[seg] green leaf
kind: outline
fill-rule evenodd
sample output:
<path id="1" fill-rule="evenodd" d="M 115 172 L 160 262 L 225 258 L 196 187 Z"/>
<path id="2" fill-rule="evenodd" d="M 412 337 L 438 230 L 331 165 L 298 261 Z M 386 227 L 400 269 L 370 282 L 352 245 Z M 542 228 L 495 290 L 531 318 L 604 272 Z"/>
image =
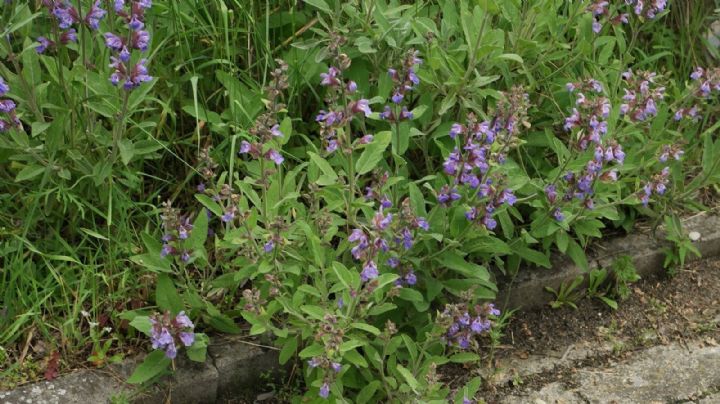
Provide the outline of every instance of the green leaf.
<path id="1" fill-rule="evenodd" d="M 527 261 L 546 268 L 550 268 L 551 264 L 548 257 L 542 253 L 525 246 L 526 245 L 522 245 L 515 247 L 513 247 L 513 251 L 523 259 Z"/>
<path id="2" fill-rule="evenodd" d="M 184 306 L 173 282 L 168 275 L 163 273 L 158 275 L 156 290 L 156 303 L 161 309 L 170 311 L 171 313 L 176 314 L 183 310 Z"/>
<path id="3" fill-rule="evenodd" d="M 341 263 L 336 261 L 332 265 L 333 270 L 338 278 L 345 288 L 349 290 L 352 289 L 357 289 L 359 285 L 355 284 L 353 277 L 350 271 Z"/>
<path id="4" fill-rule="evenodd" d="M 497 56 L 498 59 L 509 60 L 517 62 L 521 64 L 523 64 L 523 60 L 521 56 L 513 53 L 505 53 L 507 54 L 502 54 Z"/>
<path id="5" fill-rule="evenodd" d="M 283 365 L 288 362 L 288 361 L 295 353 L 297 349 L 298 345 L 298 341 L 297 337 L 293 335 L 286 340 L 281 351 L 279 355 L 279 364 Z"/>
<path id="6" fill-rule="evenodd" d="M 367 173 L 376 168 L 383 157 L 384 153 L 391 141 L 392 135 L 390 131 L 383 131 L 375 134 L 373 141 L 364 148 L 363 152 L 357 161 L 355 166 L 357 175 L 361 175 Z"/>
<path id="7" fill-rule="evenodd" d="M 207 316 L 204 316 L 208 324 L 213 328 L 219 331 L 232 334 L 238 334 L 242 331 L 232 319 L 226 315 L 221 313 L 216 307 L 209 303 L 206 303 L 206 308 Z"/>
<path id="8" fill-rule="evenodd" d="M 207 335 L 203 333 L 196 333 L 194 343 L 187 350 L 187 355 L 189 359 L 195 362 L 205 362 L 206 359 L 207 349 L 209 343 L 209 339 Z"/>
<path id="9" fill-rule="evenodd" d="M 377 328 L 369 324 L 365 323 L 353 323 L 352 322 L 351 327 L 362 330 L 366 331 L 376 336 L 381 334 L 381 331 Z"/>
<path id="10" fill-rule="evenodd" d="M 304 0 L 307 4 L 311 5 L 327 13 L 331 13 L 332 11 L 325 0 Z"/>
<path id="11" fill-rule="evenodd" d="M 472 263 L 467 262 L 464 258 L 454 251 L 447 251 L 441 255 L 438 260 L 440 264 L 450 269 L 460 273 L 470 278 L 489 279 L 489 273 L 485 267 Z"/>
<path id="12" fill-rule="evenodd" d="M 375 380 L 365 386 L 358 394 L 356 398 L 356 404 L 364 404 L 370 402 L 373 398 L 376 392 L 381 385 L 381 381 Z"/>
<path id="13" fill-rule="evenodd" d="M 573 261 L 578 266 L 585 271 L 588 271 L 589 266 L 588 263 L 587 258 L 585 253 L 578 243 L 574 240 L 570 239 L 568 245 L 567 250 L 567 254 Z"/>
<path id="14" fill-rule="evenodd" d="M 346 352 L 355 348 L 361 347 L 367 344 L 367 343 L 356 339 L 352 339 L 342 343 L 339 348 L 341 353 L 342 352 Z"/>
<path id="15" fill-rule="evenodd" d="M 169 273 L 172 272 L 171 265 L 170 261 L 159 256 L 159 254 L 152 253 L 148 253 L 130 257 L 130 260 L 136 264 L 145 268 L 153 272 Z"/>
<path id="16" fill-rule="evenodd" d="M 210 211 L 217 216 L 222 216 L 223 212 L 222 207 L 216 202 L 211 199 L 208 195 L 196 193 L 195 198 L 206 208 Z"/>
<path id="17" fill-rule="evenodd" d="M 397 365 L 397 370 L 403 377 L 409 386 L 415 391 L 419 388 L 419 384 L 417 380 L 409 370 L 401 365 Z"/>
<path id="18" fill-rule="evenodd" d="M 368 366 L 366 359 L 354 349 L 348 351 L 343 354 L 343 359 L 347 360 L 353 364 L 360 367 L 365 368 Z"/>
<path id="19" fill-rule="evenodd" d="M 144 334 L 149 336 L 152 328 L 152 324 L 148 316 L 135 316 L 130 323 L 130 327 L 131 326 Z"/>
<path id="20" fill-rule="evenodd" d="M 30 165 L 24 167 L 17 175 L 15 179 L 16 182 L 20 182 L 28 180 L 33 178 L 39 175 L 45 171 L 45 167 L 38 165 Z"/>
<path id="21" fill-rule="evenodd" d="M 480 358 L 477 354 L 469 352 L 462 352 L 453 355 L 449 358 L 451 362 L 456 363 L 480 362 Z"/>
<path id="22" fill-rule="evenodd" d="M 207 238 L 208 232 L 208 219 L 206 211 L 203 208 L 198 214 L 193 224 L 193 228 L 189 237 L 186 242 L 186 245 L 192 250 L 204 250 L 204 245 Z"/>
<path id="23" fill-rule="evenodd" d="M 127 383 L 134 384 L 138 384 L 143 383 L 157 376 L 167 368 L 172 361 L 168 358 L 167 358 L 164 351 L 160 350 L 155 350 L 146 356 L 142 364 L 139 365 L 127 381 Z"/>
<path id="24" fill-rule="evenodd" d="M 318 180 L 319 184 L 324 186 L 334 184 L 337 180 L 338 176 L 337 175 L 330 164 L 325 159 L 313 152 L 307 152 L 313 162 L 320 170 L 323 173 L 322 180 Z"/>
<path id="25" fill-rule="evenodd" d="M 318 356 L 326 353 L 324 346 L 317 343 L 313 343 L 313 344 L 303 349 L 298 355 L 301 358 L 306 358 Z"/>

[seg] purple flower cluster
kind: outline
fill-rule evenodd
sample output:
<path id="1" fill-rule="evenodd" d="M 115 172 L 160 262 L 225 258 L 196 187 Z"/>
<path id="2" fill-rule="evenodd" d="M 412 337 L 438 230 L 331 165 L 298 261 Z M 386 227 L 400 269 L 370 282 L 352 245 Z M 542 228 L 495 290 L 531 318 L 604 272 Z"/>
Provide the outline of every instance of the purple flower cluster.
<path id="1" fill-rule="evenodd" d="M 326 102 L 328 110 L 320 110 L 315 120 L 320 126 L 320 134 L 323 140 L 324 147 L 327 153 L 332 153 L 342 147 L 346 152 L 352 150 L 351 134 L 344 131 L 338 131 L 338 129 L 346 127 L 357 114 L 368 118 L 372 113 L 368 100 L 357 96 L 357 83 L 351 80 L 346 80 L 342 73 L 350 67 L 351 61 L 345 54 L 339 54 L 336 58 L 336 66 L 330 66 L 326 73 L 321 73 L 321 85 L 327 88 Z M 360 138 L 355 144 L 362 144 L 369 143 L 372 139 L 372 135 L 367 135 Z M 346 136 L 341 139 L 337 137 L 340 132 Z"/>
<path id="2" fill-rule="evenodd" d="M 389 122 L 394 122 L 413 119 L 413 112 L 408 110 L 407 106 L 399 107 L 406 99 L 407 93 L 413 90 L 420 82 L 415 69 L 424 62 L 418 56 L 419 52 L 416 50 L 410 50 L 407 54 L 402 64 L 399 68 L 392 68 L 388 69 L 388 74 L 394 83 L 394 87 L 390 99 L 394 106 L 386 105 L 383 112 L 380 114 L 380 118 Z"/>
<path id="3" fill-rule="evenodd" d="M 614 14 L 611 10 L 611 1 L 607 0 L 592 0 L 591 4 L 585 9 L 593 15 L 593 23 L 592 28 L 595 33 L 599 33 L 603 26 L 600 20 L 604 19 L 613 25 L 618 25 L 622 23 L 626 24 L 629 20 L 629 13 L 615 12 Z M 642 18 L 653 19 L 667 7 L 667 0 L 624 0 L 625 5 L 631 6 L 634 14 Z"/>
<path id="4" fill-rule="evenodd" d="M 183 310 L 173 318 L 168 311 L 162 315 L 155 315 L 149 318 L 152 325 L 151 332 L 151 341 L 153 349 L 160 349 L 164 350 L 167 357 L 171 359 L 175 358 L 177 354 L 177 345 L 181 344 L 186 347 L 190 347 L 195 342 L 194 325 Z"/>
<path id="5" fill-rule="evenodd" d="M 625 158 L 625 154 L 619 144 L 613 142 L 612 144 L 606 146 L 600 145 L 596 145 L 593 157 L 586 165 L 583 171 L 577 175 L 569 171 L 563 178 L 566 185 L 566 191 L 563 197 L 563 202 L 568 202 L 574 198 L 581 201 L 586 209 L 594 209 L 594 202 L 592 198 L 596 181 L 612 182 L 616 181 L 618 177 L 617 170 L 613 169 L 608 170 L 604 170 L 604 164 L 613 162 L 619 165 L 623 164 Z M 557 193 L 556 186 L 552 184 L 545 189 L 546 196 L 551 205 L 555 205 L 557 198 Z M 559 209 L 556 208 L 552 213 L 556 220 L 561 221 L 565 218 Z"/>
<path id="6" fill-rule="evenodd" d="M 662 195 L 666 192 L 670 174 L 669 167 L 665 166 L 660 173 L 653 176 L 652 180 L 645 184 L 641 192 L 641 201 L 644 206 L 648 206 L 650 198 L 653 193 L 658 195 Z"/>
<path id="7" fill-rule="evenodd" d="M 3 118 L 0 118 L 0 133 L 8 131 L 10 128 L 14 127 L 22 129 L 22 124 L 16 114 L 16 103 L 10 99 L 5 98 L 0 100 L 0 112 L 1 112 L 7 115 L 7 119 Z M 1 76 L 0 78 L 0 97 L 5 97 L 10 90 L 9 86 Z"/>
<path id="8" fill-rule="evenodd" d="M 689 75 L 694 83 L 692 102 L 701 101 L 710 97 L 713 92 L 720 92 L 720 68 L 707 68 L 698 67 Z M 675 112 L 674 119 L 678 121 L 684 118 L 696 120 L 701 120 L 699 113 L 700 109 L 699 105 L 695 104 L 685 108 L 680 108 Z"/>
<path id="9" fill-rule="evenodd" d="M 172 207 L 170 200 L 163 203 L 161 219 L 162 220 L 163 234 L 162 239 L 163 245 L 161 251 L 161 257 L 172 256 L 179 256 L 184 263 L 190 261 L 190 251 L 183 248 L 184 240 L 189 238 L 193 228 L 189 217 L 180 215 L 178 210 Z"/>
<path id="10" fill-rule="evenodd" d="M 99 23 L 107 13 L 101 6 L 101 0 L 95 0 L 88 10 L 82 10 L 86 12 L 82 18 L 77 8 L 72 5 L 69 0 L 42 0 L 42 4 L 49 9 L 55 18 L 60 29 L 69 31 L 72 30 L 74 36 L 76 31 L 71 27 L 75 24 L 84 24 L 93 30 L 99 29 Z"/>
<path id="11" fill-rule="evenodd" d="M 329 397 L 330 391 L 330 384 L 332 381 L 331 373 L 326 371 L 330 370 L 337 375 L 342 369 L 342 364 L 333 361 L 328 358 L 323 356 L 324 357 L 315 357 L 309 360 L 308 364 L 311 369 L 319 368 L 325 370 L 327 375 L 323 381 L 319 391 L 319 396 L 325 399 Z"/>
<path id="12" fill-rule="evenodd" d="M 391 212 L 386 214 L 386 210 L 392 208 L 392 203 L 385 197 L 378 210 L 373 217 L 370 225 L 367 229 L 355 228 L 348 237 L 348 241 L 354 245 L 350 252 L 354 259 L 362 262 L 361 281 L 366 282 L 371 281 L 379 276 L 378 264 L 381 254 L 386 257 L 386 265 L 393 269 L 402 267 L 403 275 L 395 285 L 400 286 L 407 285 L 411 286 L 416 283 L 417 279 L 411 267 L 404 265 L 401 259 L 403 252 L 411 249 L 414 244 L 415 233 L 420 229 L 425 231 L 429 230 L 429 224 L 424 218 L 416 216 L 412 211 L 409 199 L 405 199 L 396 219 Z"/>
<path id="13" fill-rule="evenodd" d="M 667 6 L 667 0 L 625 0 L 625 3 L 633 7 L 633 12 L 637 15 L 649 19 L 653 19 L 659 14 L 664 11 Z"/>
<path id="14" fill-rule="evenodd" d="M 269 85 L 265 88 L 265 92 L 267 101 L 267 111 L 260 115 L 256 120 L 253 126 L 249 131 L 253 141 L 242 140 L 238 154 L 245 155 L 257 160 L 262 158 L 266 160 L 270 160 L 278 166 L 284 162 L 284 158 L 280 151 L 270 145 L 278 139 L 282 138 L 286 135 L 280 130 L 280 125 L 278 121 L 278 114 L 285 109 L 285 105 L 279 101 L 283 91 L 288 88 L 287 73 L 289 67 L 284 61 L 277 59 L 278 67 L 271 72 L 272 78 Z M 263 172 L 262 176 L 264 179 L 267 173 Z"/>
<path id="15" fill-rule="evenodd" d="M 669 178 L 670 170 L 668 165 L 668 160 L 671 159 L 678 161 L 682 158 L 684 152 L 679 145 L 663 145 L 663 146 L 658 157 L 659 162 L 665 165 L 660 173 L 654 175 L 651 180 L 644 185 L 642 190 L 640 193 L 640 198 L 643 205 L 648 206 L 650 198 L 653 194 L 664 195 L 667 189 L 667 185 L 669 182 Z"/>
<path id="16" fill-rule="evenodd" d="M 152 77 L 148 75 L 147 65 L 147 59 L 141 59 L 135 63 L 131 64 L 131 53 L 133 49 L 145 53 L 149 48 L 150 36 L 144 28 L 145 10 L 151 7 L 151 0 L 133 0 L 127 7 L 124 0 L 115 0 L 114 5 L 114 10 L 116 14 L 124 19 L 128 28 L 128 34 L 124 37 L 111 32 L 104 33 L 105 44 L 114 54 L 111 58 L 110 67 L 114 70 L 109 79 L 114 86 L 122 82 L 125 90 L 132 90 L 144 82 L 152 81 Z"/>
<path id="17" fill-rule="evenodd" d="M 438 317 L 437 322 L 444 331 L 442 340 L 450 346 L 462 349 L 469 349 L 475 342 L 475 338 L 483 335 L 491 330 L 493 323 L 493 319 L 501 314 L 499 310 L 491 303 L 480 305 L 475 305 L 470 309 L 467 304 L 459 303 L 461 304 L 447 304 L 444 310 Z"/>
<path id="18" fill-rule="evenodd" d="M 608 98 L 600 95 L 603 91 L 603 87 L 601 83 L 594 79 L 590 79 L 576 83 L 568 83 L 566 87 L 568 91 L 576 94 L 576 100 L 575 105 L 570 116 L 565 118 L 564 129 L 569 132 L 578 129 L 577 133 L 579 137 L 577 140 L 577 146 L 582 150 L 586 150 L 590 144 L 601 145 L 603 136 L 607 133 L 608 126 L 606 120 L 610 113 L 611 109 L 611 105 Z"/>
<path id="19" fill-rule="evenodd" d="M 664 99 L 665 87 L 656 85 L 657 74 L 653 72 L 641 71 L 634 73 L 631 69 L 621 74 L 626 83 L 625 94 L 623 98 L 624 103 L 620 107 L 620 112 L 629 117 L 631 121 L 637 122 L 641 122 L 651 118 L 657 115 L 657 103 Z"/>
<path id="20" fill-rule="evenodd" d="M 593 0 L 591 4 L 587 7 L 587 11 L 593 14 L 593 22 L 592 26 L 593 32 L 598 33 L 601 31 L 603 26 L 601 22 L 601 18 L 604 18 L 613 25 L 618 25 L 622 23 L 628 23 L 628 19 L 629 15 L 626 13 L 616 13 L 611 16 L 610 2 L 606 0 Z"/>
<path id="21" fill-rule="evenodd" d="M 703 97 L 709 97 L 712 91 L 720 91 L 720 68 L 714 68 L 704 69 L 701 67 L 697 67 L 690 76 L 695 82 L 699 83 L 697 94 Z"/>
<path id="22" fill-rule="evenodd" d="M 465 125 L 456 123 L 451 126 L 449 135 L 458 144 L 448 156 L 443 164 L 444 173 L 453 178 L 453 185 L 443 185 L 438 194 L 438 201 L 441 205 L 448 206 L 462 198 L 457 186 L 462 186 L 471 191 L 471 196 L 468 201 L 473 206 L 466 213 L 467 219 L 478 223 L 491 230 L 497 226 L 492 216 L 497 207 L 503 204 L 513 206 L 517 199 L 510 189 L 497 186 L 491 175 L 491 167 L 501 165 L 505 162 L 508 150 L 516 144 L 520 128 L 530 126 L 526 121 L 529 98 L 520 88 L 514 88 L 511 92 L 505 93 L 492 119 L 479 122 L 473 113 L 469 114 Z"/>

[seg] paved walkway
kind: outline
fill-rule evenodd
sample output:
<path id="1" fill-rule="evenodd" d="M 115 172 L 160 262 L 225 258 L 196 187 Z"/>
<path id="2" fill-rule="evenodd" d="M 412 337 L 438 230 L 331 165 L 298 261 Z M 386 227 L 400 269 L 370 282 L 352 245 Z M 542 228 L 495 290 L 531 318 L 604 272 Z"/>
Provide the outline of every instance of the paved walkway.
<path id="1" fill-rule="evenodd" d="M 641 403 L 720 403 L 720 347 L 713 343 L 692 342 L 686 345 L 673 345 L 653 347 L 636 353 L 627 359 L 615 362 L 602 367 L 577 368 L 566 378 L 508 396 L 503 399 L 502 403 L 532 403 L 537 404 L 548 403 L 616 403 L 620 404 Z"/>

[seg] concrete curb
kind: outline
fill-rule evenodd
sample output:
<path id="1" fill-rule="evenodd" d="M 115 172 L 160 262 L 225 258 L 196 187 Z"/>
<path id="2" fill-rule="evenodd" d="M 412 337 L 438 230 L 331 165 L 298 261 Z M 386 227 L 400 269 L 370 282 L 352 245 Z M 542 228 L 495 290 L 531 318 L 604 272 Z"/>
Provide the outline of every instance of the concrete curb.
<path id="1" fill-rule="evenodd" d="M 208 350 L 208 360 L 204 363 L 191 362 L 183 357 L 177 361 L 177 371 L 160 384 L 143 391 L 124 382 L 134 369 L 139 360 L 130 360 L 103 370 L 80 370 L 61 377 L 53 381 L 33 383 L 10 391 L 0 392 L 0 404 L 22 404 L 109 403 L 116 399 L 121 399 L 140 404 L 151 404 L 162 403 L 185 404 L 214 403 L 250 393 L 258 393 L 254 390 L 263 380 L 264 374 L 277 375 L 280 369 L 277 352 L 251 345 L 237 337 L 222 337 L 214 339 Z"/>
<path id="2" fill-rule="evenodd" d="M 501 287 L 496 300 L 504 309 L 513 308 L 533 309 L 546 305 L 553 296 L 544 290 L 546 286 L 558 289 L 562 283 L 570 282 L 580 275 L 584 276 L 588 274 L 573 263 L 567 256 L 556 256 L 552 261 L 552 269 L 537 269 L 526 271 L 520 271 L 516 279 L 510 287 Z M 656 235 L 635 233 L 601 242 L 595 247 L 595 251 L 603 252 L 597 256 L 589 258 L 590 269 L 608 267 L 618 256 L 628 255 L 632 258 L 638 272 L 642 277 L 663 271 L 664 254 L 661 247 L 670 245 L 664 241 L 665 234 L 660 227 Z M 709 213 L 702 213 L 682 220 L 686 233 L 695 232 L 700 233 L 700 238 L 694 244 L 705 258 L 720 255 L 720 217 Z"/>
<path id="3" fill-rule="evenodd" d="M 266 350 L 242 340 L 237 336 L 214 338 L 208 352 L 208 361 L 201 364 L 182 359 L 178 361 L 178 369 L 166 382 L 141 392 L 124 382 L 134 369 L 138 361 L 129 361 L 106 370 L 87 370 L 77 371 L 50 382 L 41 382 L 24 386 L 8 392 L 0 392 L 0 404 L 45 403 L 51 404 L 70 403 L 107 403 L 116 398 L 124 398 L 136 403 L 170 403 L 177 404 L 213 403 L 251 393 L 257 393 L 256 389 L 264 374 L 277 374 L 280 370 L 277 351 Z M 534 308 L 547 304 L 551 297 L 543 290 L 547 285 L 556 289 L 564 282 L 568 282 L 586 273 L 565 257 L 555 257 L 552 270 L 539 269 L 521 272 L 511 289 L 502 290 L 498 296 L 497 302 L 508 300 L 508 307 Z M 664 235 L 660 229 L 655 239 L 647 234 L 633 234 L 599 243 L 597 250 L 606 252 L 602 255 L 592 259 L 591 268 L 609 266 L 618 255 L 631 255 L 640 275 L 644 276 L 661 271 L 665 254 L 659 248 L 663 246 Z M 720 217 L 709 214 L 700 214 L 682 221 L 686 231 L 699 233 L 702 237 L 694 244 L 706 258 L 720 255 Z M 542 363 L 539 368 L 555 365 Z"/>

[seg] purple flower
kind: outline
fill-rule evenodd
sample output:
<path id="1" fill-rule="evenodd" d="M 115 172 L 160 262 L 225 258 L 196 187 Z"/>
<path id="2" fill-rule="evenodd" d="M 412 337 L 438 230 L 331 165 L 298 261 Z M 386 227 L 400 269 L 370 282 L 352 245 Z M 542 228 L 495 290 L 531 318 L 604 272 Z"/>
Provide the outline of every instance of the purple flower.
<path id="1" fill-rule="evenodd" d="M 386 262 L 389 267 L 394 269 L 395 268 L 399 265 L 399 259 L 395 257 L 392 257 L 388 258 L 387 262 Z"/>
<path id="2" fill-rule="evenodd" d="M 58 20 L 58 24 L 61 29 L 68 29 L 74 22 L 75 24 L 75 19 L 72 13 L 71 14 L 71 9 L 74 10 L 74 8 L 66 6 L 59 6 L 54 8 L 53 13 L 57 20 Z"/>
<path id="3" fill-rule="evenodd" d="M 458 192 L 456 188 L 451 188 L 445 184 L 438 195 L 438 202 L 444 205 L 448 205 L 452 202 L 458 200 L 462 196 Z"/>
<path id="4" fill-rule="evenodd" d="M 114 10 L 116 13 L 120 12 L 124 9 L 125 5 L 125 0 L 114 0 Z"/>
<path id="5" fill-rule="evenodd" d="M 388 215 L 383 215 L 382 211 L 378 211 L 373 218 L 373 224 L 376 229 L 381 230 L 385 230 L 391 223 L 394 216 L 390 213 L 386 214 Z"/>
<path id="6" fill-rule="evenodd" d="M 119 36 L 115 34 L 107 31 L 104 35 L 105 41 L 105 45 L 110 49 L 115 51 L 119 51 L 125 46 L 124 39 Z"/>
<path id="7" fill-rule="evenodd" d="M 369 101 L 366 99 L 360 99 L 355 103 L 353 108 L 353 112 L 357 113 L 360 112 L 364 113 L 365 117 L 369 117 L 372 113 L 372 111 L 369 106 Z"/>
<path id="8" fill-rule="evenodd" d="M 347 85 L 347 89 L 348 93 L 352 94 L 356 92 L 357 90 L 357 83 L 354 81 L 349 81 Z"/>
<path id="9" fill-rule="evenodd" d="M 151 341 L 153 349 L 161 348 L 173 343 L 173 339 L 170 333 L 167 328 L 163 327 L 158 329 L 154 326 L 151 330 Z"/>
<path id="10" fill-rule="evenodd" d="M 417 86 L 420 82 L 420 81 L 413 68 L 409 68 L 408 71 L 407 76 L 408 74 L 408 80 L 413 83 L 413 85 Z"/>
<path id="11" fill-rule="evenodd" d="M 132 33 L 132 47 L 143 52 L 147 51 L 149 46 L 150 36 L 148 32 L 143 30 L 137 30 Z"/>
<path id="12" fill-rule="evenodd" d="M 328 86 L 335 86 L 339 84 L 339 81 L 337 77 L 339 73 L 340 73 L 338 69 L 334 67 L 330 67 L 327 73 L 320 73 L 321 79 L 321 85 Z"/>
<path id="13" fill-rule="evenodd" d="M 271 135 L 275 137 L 283 137 L 283 135 L 282 130 L 281 132 L 278 124 L 275 124 L 270 130 Z"/>
<path id="14" fill-rule="evenodd" d="M 381 200 L 380 203 L 382 207 L 386 209 L 392 207 L 392 203 L 388 197 L 387 195 L 384 195 Z"/>
<path id="15" fill-rule="evenodd" d="M 99 28 L 99 21 L 106 15 L 106 11 L 100 7 L 101 3 L 101 0 L 96 0 L 85 17 L 85 21 L 91 29 L 96 30 Z"/>
<path id="16" fill-rule="evenodd" d="M 702 67 L 698 67 L 691 73 L 690 78 L 695 81 L 699 80 L 703 77 L 705 72 L 703 68 Z"/>
<path id="17" fill-rule="evenodd" d="M 470 329 L 474 332 L 478 334 L 490 329 L 491 325 L 489 321 L 479 317 L 475 319 L 474 319 L 470 326 Z"/>
<path id="18" fill-rule="evenodd" d="M 413 286 L 417 283 L 417 278 L 414 272 L 412 271 L 411 271 L 407 273 L 404 278 L 405 281 L 408 285 Z"/>
<path id="19" fill-rule="evenodd" d="M 379 115 L 381 119 L 386 120 L 392 120 L 393 116 L 393 114 L 391 109 L 389 106 L 385 106 L 384 111 Z"/>
<path id="20" fill-rule="evenodd" d="M 426 231 L 429 231 L 430 227 L 429 223 L 427 222 L 425 218 L 419 217 L 416 219 L 416 223 L 418 227 Z"/>
<path id="21" fill-rule="evenodd" d="M 182 261 L 187 263 L 190 259 L 191 258 L 190 253 L 186 250 L 185 249 L 181 255 L 181 259 Z"/>
<path id="22" fill-rule="evenodd" d="M 379 274 L 376 264 L 373 260 L 369 260 L 364 266 L 362 271 L 360 275 L 361 275 L 361 280 L 364 282 L 377 278 Z"/>
<path id="23" fill-rule="evenodd" d="M 329 397 L 330 391 L 330 387 L 328 383 L 326 382 L 324 382 L 320 388 L 319 392 L 319 396 L 325 399 L 326 399 Z"/>
<path id="24" fill-rule="evenodd" d="M 311 358 L 313 359 L 308 360 L 308 364 L 310 367 L 311 368 L 315 368 L 319 366 L 320 365 L 320 361 L 316 358 Z"/>
<path id="25" fill-rule="evenodd" d="M 5 100 L 0 100 L 0 111 L 5 113 L 9 113 L 13 111 L 16 107 L 16 105 L 13 101 L 8 99 L 3 99 Z"/>
<path id="26" fill-rule="evenodd" d="M 451 127 L 449 134 L 449 136 L 453 139 L 455 139 L 459 134 L 463 133 L 464 129 L 462 125 L 458 123 L 454 123 Z"/>
<path id="27" fill-rule="evenodd" d="M 331 362 L 331 367 L 336 373 L 341 371 L 342 367 L 342 366 L 340 363 L 334 362 L 332 364 Z"/>
<path id="28" fill-rule="evenodd" d="M 280 165 L 284 162 L 284 157 L 277 151 L 273 149 L 269 149 L 265 156 L 268 159 L 272 160 L 276 165 Z"/>
<path id="29" fill-rule="evenodd" d="M 200 182 L 197 186 L 196 188 L 197 192 L 202 193 L 206 190 L 206 186 L 204 182 Z"/>
<path id="30" fill-rule="evenodd" d="M 180 311 L 175 318 L 175 321 L 179 327 L 190 328 L 194 328 L 194 325 L 187 315 L 186 315 L 184 311 Z"/>
<path id="31" fill-rule="evenodd" d="M 166 357 L 173 359 L 177 356 L 177 349 L 173 339 L 173 341 L 165 347 Z"/>
<path id="32" fill-rule="evenodd" d="M 600 32 L 602 28 L 602 24 L 599 21 L 595 20 L 594 20 L 592 24 L 592 29 L 594 33 L 598 33 Z"/>
<path id="33" fill-rule="evenodd" d="M 179 334 L 179 338 L 183 344 L 184 346 L 189 347 L 194 343 L 195 338 L 195 334 L 192 332 L 180 332 Z"/>
<path id="34" fill-rule="evenodd" d="M 517 200 L 516 196 L 515 196 L 511 190 L 507 189 L 506 189 L 502 191 L 498 200 L 498 203 L 505 203 L 511 206 L 515 204 Z"/>
<path id="35" fill-rule="evenodd" d="M 61 33 L 60 38 L 60 42 L 63 44 L 67 44 L 71 42 L 77 42 L 77 33 L 75 29 L 71 28 Z"/>
<path id="36" fill-rule="evenodd" d="M 152 0 L 137 0 L 136 4 L 140 7 L 144 9 L 148 9 L 152 7 Z"/>
<path id="37" fill-rule="evenodd" d="M 406 250 L 410 250 L 412 247 L 414 243 L 413 239 L 412 234 L 409 230 L 410 229 L 405 228 L 402 232 L 403 242 L 403 246 Z"/>
<path id="38" fill-rule="evenodd" d="M 160 255 L 161 257 L 165 257 L 174 253 L 174 249 L 171 245 L 167 244 L 163 244 Z"/>
<path id="39" fill-rule="evenodd" d="M 348 239 L 348 241 L 353 242 L 364 241 L 368 240 L 364 232 L 360 229 L 354 229 Z"/>
<path id="40" fill-rule="evenodd" d="M 234 219 L 235 215 L 235 210 L 233 209 L 229 209 L 225 211 L 221 217 L 221 219 L 224 223 L 228 223 L 232 221 Z"/>
<path id="41" fill-rule="evenodd" d="M 548 200 L 551 204 L 554 204 L 557 198 L 557 194 L 556 187 L 554 184 L 549 184 L 551 185 L 546 186 L 545 191 L 546 196 Z"/>
<path id="42" fill-rule="evenodd" d="M 136 15 L 133 15 L 130 20 L 128 24 L 128 26 L 132 31 L 136 31 L 140 30 L 144 27 L 144 23 L 140 20 L 138 19 Z"/>
<path id="43" fill-rule="evenodd" d="M 238 152 L 244 154 L 250 152 L 251 148 L 251 144 L 248 142 L 244 140 L 241 142 L 240 148 Z"/>
<path id="44" fill-rule="evenodd" d="M 558 222 L 562 222 L 563 221 L 565 217 L 564 215 L 559 208 L 556 208 L 553 212 L 553 216 Z"/>
<path id="45" fill-rule="evenodd" d="M 400 119 L 405 120 L 411 120 L 415 117 L 414 116 L 413 112 L 408 110 L 407 107 L 403 106 L 401 111 L 400 118 Z"/>
<path id="46" fill-rule="evenodd" d="M 326 149 L 326 150 L 328 153 L 332 153 L 337 150 L 338 146 L 337 140 L 335 139 L 333 139 L 328 142 Z"/>
<path id="47" fill-rule="evenodd" d="M 263 248 L 266 253 L 269 253 L 274 250 L 275 244 L 273 240 L 269 240 L 269 241 L 265 243 Z"/>
<path id="48" fill-rule="evenodd" d="M 39 42 L 39 45 L 35 48 L 37 53 L 40 54 L 44 53 L 48 48 L 52 47 L 53 43 L 53 42 L 42 36 L 37 38 L 37 42 Z"/>

